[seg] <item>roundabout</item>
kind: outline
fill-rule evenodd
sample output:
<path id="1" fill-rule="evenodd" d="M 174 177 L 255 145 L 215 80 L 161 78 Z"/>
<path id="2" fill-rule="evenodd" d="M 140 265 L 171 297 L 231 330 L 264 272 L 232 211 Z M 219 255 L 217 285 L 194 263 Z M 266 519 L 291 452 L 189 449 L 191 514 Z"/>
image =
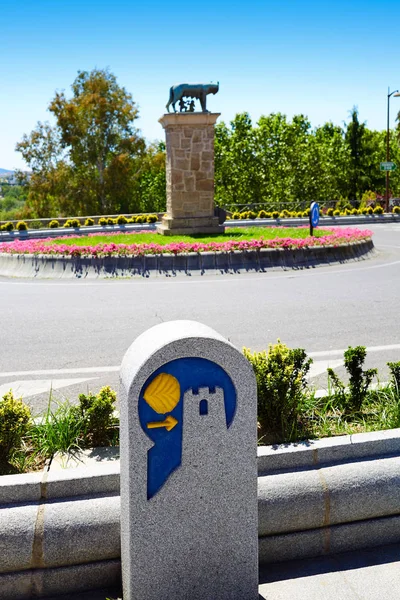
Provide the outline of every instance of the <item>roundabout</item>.
<path id="1" fill-rule="evenodd" d="M 231 232 L 211 238 L 180 237 L 176 239 L 168 238 L 168 243 L 157 243 L 157 234 L 146 232 L 135 234 L 117 234 L 102 236 L 58 238 L 50 240 L 29 240 L 0 243 L 0 275 L 5 277 L 38 278 L 96 278 L 173 276 L 182 275 L 228 274 L 252 272 L 264 272 L 273 269 L 300 269 L 367 258 L 373 251 L 372 231 L 353 228 L 327 228 L 316 230 L 314 236 L 307 235 L 307 228 L 277 228 L 273 230 L 265 228 L 236 230 L 232 228 Z"/>

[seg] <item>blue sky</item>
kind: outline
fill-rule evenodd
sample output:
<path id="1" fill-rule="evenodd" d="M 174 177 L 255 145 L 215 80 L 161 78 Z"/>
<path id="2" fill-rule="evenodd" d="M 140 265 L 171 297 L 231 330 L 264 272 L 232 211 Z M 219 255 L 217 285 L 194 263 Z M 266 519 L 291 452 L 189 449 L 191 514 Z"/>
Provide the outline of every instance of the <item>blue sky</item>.
<path id="1" fill-rule="evenodd" d="M 221 119 L 228 122 L 238 112 L 247 111 L 255 121 L 262 114 L 281 111 L 290 117 L 301 112 L 308 116 L 314 127 L 328 121 L 342 125 L 354 105 L 358 106 L 360 119 L 373 129 L 386 129 L 386 88 L 400 89 L 399 49 L 396 43 L 397 24 L 400 17 L 400 3 L 354 0 L 344 1 L 284 0 L 212 1 L 177 3 L 155 1 L 115 0 L 109 3 L 102 0 L 23 0 L 15 3 L 5 0 L 0 5 L 1 24 L 0 33 L 1 70 L 0 107 L 0 168 L 24 168 L 24 163 L 14 148 L 24 133 L 29 133 L 38 121 L 51 120 L 47 107 L 56 90 L 65 90 L 68 96 L 78 70 L 108 67 L 139 104 L 140 116 L 137 125 L 148 140 L 163 139 L 163 131 L 158 122 L 168 99 L 169 87 L 174 83 L 220 81 L 220 93 L 209 100 L 208 109 L 222 113 Z M 395 126 L 395 117 L 400 109 L 400 98 L 391 100 L 391 126 Z"/>

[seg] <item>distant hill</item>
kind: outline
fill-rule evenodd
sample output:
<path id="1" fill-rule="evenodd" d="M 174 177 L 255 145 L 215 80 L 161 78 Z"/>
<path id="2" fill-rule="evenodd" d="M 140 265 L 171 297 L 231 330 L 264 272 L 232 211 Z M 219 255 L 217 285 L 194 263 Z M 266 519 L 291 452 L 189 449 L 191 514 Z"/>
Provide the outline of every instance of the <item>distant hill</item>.
<path id="1" fill-rule="evenodd" d="M 0 168 L 0 177 L 11 176 L 13 173 L 13 171 L 6 169 Z"/>

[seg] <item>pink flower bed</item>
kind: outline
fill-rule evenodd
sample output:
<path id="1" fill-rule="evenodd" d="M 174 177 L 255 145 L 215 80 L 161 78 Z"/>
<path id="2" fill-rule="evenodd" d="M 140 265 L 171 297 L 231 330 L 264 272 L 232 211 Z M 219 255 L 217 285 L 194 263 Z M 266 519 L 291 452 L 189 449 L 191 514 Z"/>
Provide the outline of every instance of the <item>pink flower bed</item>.
<path id="1" fill-rule="evenodd" d="M 207 243 L 195 242 L 183 242 L 161 245 L 156 243 L 124 244 L 105 243 L 94 246 L 88 245 L 83 246 L 62 244 L 58 245 L 48 245 L 55 238 L 48 238 L 44 240 L 31 240 L 7 242 L 0 243 L 0 253 L 21 254 L 42 254 L 42 255 L 99 257 L 106 256 L 120 256 L 169 253 L 178 254 L 193 252 L 204 252 L 209 251 L 230 252 L 239 250 L 255 250 L 272 248 L 297 249 L 319 246 L 336 246 L 366 240 L 372 238 L 372 230 L 360 230 L 356 228 L 323 228 L 330 232 L 321 237 L 310 236 L 300 239 L 288 237 L 284 238 L 244 240 L 228 240 L 224 242 L 211 242 Z"/>

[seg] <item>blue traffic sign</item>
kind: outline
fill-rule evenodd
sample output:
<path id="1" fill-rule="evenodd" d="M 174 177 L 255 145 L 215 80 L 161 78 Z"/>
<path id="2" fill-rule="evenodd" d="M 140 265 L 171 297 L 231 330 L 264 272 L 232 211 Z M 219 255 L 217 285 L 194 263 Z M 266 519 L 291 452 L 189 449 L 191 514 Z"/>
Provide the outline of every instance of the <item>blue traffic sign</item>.
<path id="1" fill-rule="evenodd" d="M 320 214 L 319 210 L 319 206 L 317 202 L 312 202 L 310 208 L 310 225 L 313 227 L 317 227 L 319 223 Z"/>

